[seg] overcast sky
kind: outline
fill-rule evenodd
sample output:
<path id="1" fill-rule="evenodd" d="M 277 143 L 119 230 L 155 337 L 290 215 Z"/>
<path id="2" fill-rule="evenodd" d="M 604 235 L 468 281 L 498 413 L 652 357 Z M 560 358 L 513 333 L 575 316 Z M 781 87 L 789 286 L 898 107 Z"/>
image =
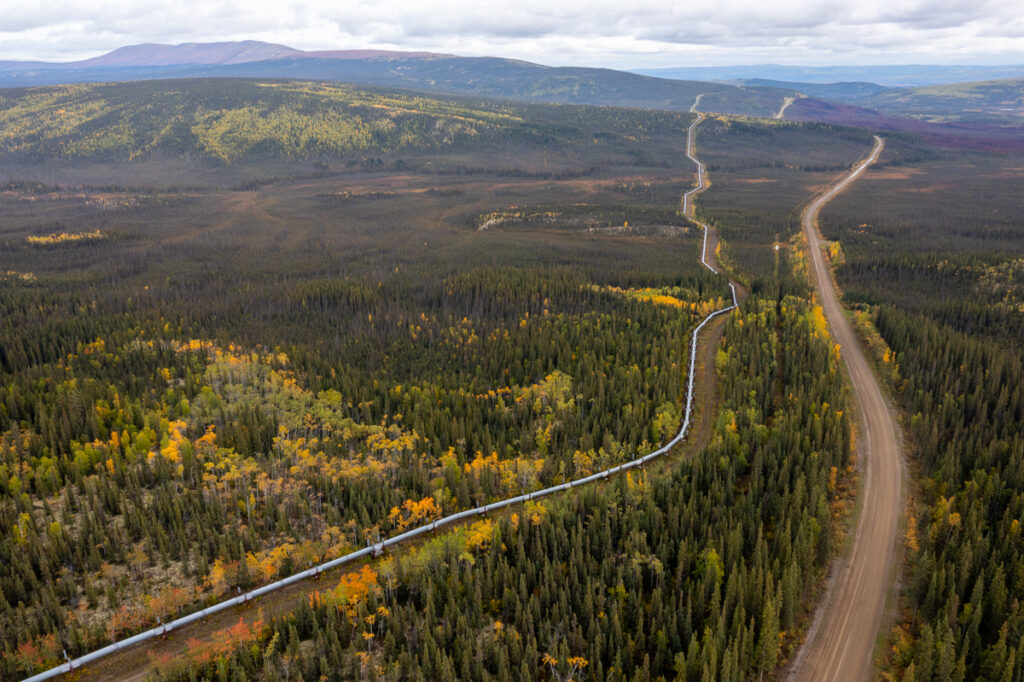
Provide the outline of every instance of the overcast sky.
<path id="1" fill-rule="evenodd" d="M 525 0 L 495 3 L 489 0 L 101 0 L 0 0 L 0 59 L 67 61 L 95 56 L 124 45 L 145 42 L 171 43 L 253 39 L 286 44 L 301 49 L 377 48 L 510 57 L 556 65 L 584 65 L 629 68 L 766 63 L 814 65 L 920 63 L 1024 64 L 1024 13 L 1019 0 Z"/>

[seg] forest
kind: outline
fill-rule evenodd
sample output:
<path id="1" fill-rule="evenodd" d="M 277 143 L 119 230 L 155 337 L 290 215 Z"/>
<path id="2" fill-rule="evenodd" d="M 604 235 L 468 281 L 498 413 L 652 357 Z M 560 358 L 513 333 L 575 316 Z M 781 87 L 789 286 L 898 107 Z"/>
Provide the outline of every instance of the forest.
<path id="1" fill-rule="evenodd" d="M 723 396 L 712 442 L 691 461 L 676 463 L 663 473 L 631 473 L 605 485 L 491 521 L 479 521 L 457 536 L 435 539 L 412 552 L 346 573 L 335 586 L 315 592 L 295 615 L 252 626 L 240 622 L 230 637 L 196 644 L 184 658 L 166 662 L 159 679 L 232 679 L 340 676 L 352 679 L 571 679 L 577 673 L 591 679 L 743 680 L 773 670 L 797 642 L 795 628 L 808 605 L 805 595 L 819 580 L 838 536 L 833 517 L 845 503 L 840 483 L 852 465 L 848 395 L 820 314 L 800 296 L 749 299 L 739 316 L 729 320 L 716 364 Z M 215 655 L 234 645 L 230 656 Z"/>
<path id="2" fill-rule="evenodd" d="M 824 208 L 820 222 L 836 272 L 838 285 L 901 415 L 911 476 L 904 542 L 904 570 L 897 622 L 885 639 L 880 675 L 887 680 L 1012 680 L 1023 676 L 1021 599 L 1024 590 L 1019 535 L 1021 513 L 1020 478 L 1022 449 L 1021 342 L 1024 337 L 1022 295 L 1021 162 L 1019 154 L 964 152 L 955 144 L 939 144 L 909 135 L 887 134 L 884 156 L 858 182 Z M 785 128 L 774 123 L 721 126 L 703 129 L 703 154 L 716 181 L 698 207 L 706 218 L 718 225 L 733 258 L 755 274 L 774 272 L 777 267 L 764 248 L 748 249 L 734 229 L 765 245 L 775 238 L 784 253 L 799 254 L 800 244 L 788 238 L 798 227 L 800 203 L 813 194 L 812 153 L 787 161 L 786 154 L 806 153 L 798 142 L 808 130 L 795 131 L 787 148 L 772 142 L 786 134 Z M 836 137 L 828 133 L 817 143 L 819 151 L 862 134 L 849 130 Z M 756 151 L 761 146 L 774 154 L 763 160 Z M 731 150 L 748 152 L 737 158 Z"/>
<path id="3" fill-rule="evenodd" d="M 438 178 L 433 172 L 367 169 L 363 157 L 338 157 L 322 172 L 227 189 L 217 185 L 185 188 L 69 185 L 10 179 L 3 190 L 2 338 L 0 342 L 0 526 L 3 530 L 0 617 L 3 677 L 17 676 L 96 648 L 110 641 L 450 512 L 591 473 L 651 450 L 679 430 L 689 330 L 730 295 L 726 282 L 698 266 L 699 240 L 673 211 L 679 196 L 675 167 L 655 167 L 639 178 L 635 159 L 606 142 L 596 144 L 603 172 L 575 156 L 569 160 L 593 177 L 541 180 L 493 167 Z M 682 150 L 687 115 L 539 106 L 550 117 L 590 130 L 614 141 L 623 122 L 649 120 L 653 137 L 636 147 L 667 157 L 663 137 Z M 555 196 L 586 225 L 656 226 L 653 232 L 582 231 L 567 220 L 478 231 L 480 217 L 526 205 L 550 206 Z M 466 155 L 490 153 L 493 137 L 465 146 Z M 541 165 L 547 150 L 525 148 L 523 164 Z M 422 110 L 450 110 L 454 103 L 409 100 Z M 131 160 L 105 159 L 111 173 L 127 174 Z M 281 157 L 273 148 L 253 153 L 252 164 Z M 498 143 L 519 146 L 517 134 L 502 132 Z M 69 135 L 101 124 L 81 119 Z M 402 153 L 402 144 L 390 144 L 380 153 Z M 306 93 L 283 98 L 297 108 Z"/>
<path id="4" fill-rule="evenodd" d="M 666 440 L 678 428 L 685 334 L 697 316 L 719 301 L 699 301 L 695 287 L 617 291 L 595 288 L 568 273 L 542 274 L 493 269 L 441 279 L 409 312 L 397 307 L 410 291 L 372 290 L 347 281 L 309 283 L 288 293 L 297 315 L 323 315 L 349 329 L 338 356 L 358 359 L 325 368 L 314 392 L 299 381 L 326 360 L 323 356 L 244 348 L 195 339 L 177 341 L 170 330 L 136 336 L 136 328 L 80 344 L 51 363 L 32 364 L 24 339 L 4 339 L 6 370 L 21 381 L 4 382 L 4 415 L 14 423 L 3 439 L 4 526 L 13 534 L 3 548 L 10 645 L 21 639 L 19 628 L 41 635 L 54 625 L 67 629 L 71 646 L 80 651 L 230 590 L 252 587 L 445 513 L 592 473 Z M 444 301 L 455 310 L 431 306 Z"/>
<path id="5" fill-rule="evenodd" d="M 434 164 L 449 165 L 459 152 L 485 152 L 492 171 L 503 152 L 522 149 L 556 156 L 565 148 L 585 158 L 599 151 L 615 150 L 620 156 L 658 155 L 658 146 L 642 144 L 652 136 L 672 136 L 686 114 L 666 111 L 571 105 L 539 105 L 467 98 L 435 98 L 409 92 L 331 83 L 237 79 L 193 79 L 126 83 L 89 84 L 0 90 L 0 163 L 32 164 L 53 159 L 81 163 L 106 161 L 123 162 L 177 159 L 200 161 L 218 167 L 256 160 L 263 167 L 268 159 L 331 162 L 341 160 L 350 165 L 379 161 L 382 155 L 445 151 L 432 157 Z"/>
<path id="6" fill-rule="evenodd" d="M 826 236 L 842 240 L 846 262 L 836 271 L 848 301 L 873 322 L 890 354 L 893 392 L 902 410 L 917 483 L 913 491 L 905 542 L 906 571 L 901 620 L 890 634 L 887 669 L 893 680 L 1011 680 L 1024 676 L 1024 617 L 1021 612 L 1024 572 L 1020 538 L 1024 407 L 1022 349 L 1024 310 L 1021 306 L 1021 160 L 1015 155 L 985 155 L 930 148 L 909 137 L 894 144 L 884 165 L 828 208 L 822 222 Z M 860 213 L 854 222 L 843 212 L 860 199 Z"/>
<path id="7" fill-rule="evenodd" d="M 679 430 L 690 330 L 729 298 L 728 282 L 700 267 L 701 233 L 677 211 L 695 176 L 684 150 L 690 114 L 609 107 L 523 104 L 314 83 L 236 79 L 0 90 L 0 614 L 0 679 L 19 678 L 154 625 L 454 511 L 583 476 L 650 451 Z M 698 128 L 697 145 L 713 182 L 696 209 L 720 234 L 719 260 L 749 293 L 711 348 L 715 383 L 712 424 L 705 447 L 581 490 L 471 521 L 389 555 L 327 575 L 294 601 L 241 609 L 213 633 L 169 639 L 146 654 L 152 679 L 509 679 L 736 680 L 783 675 L 804 635 L 831 562 L 845 545 L 857 484 L 856 417 L 835 347 L 808 285 L 798 223 L 801 206 L 870 147 L 870 132 L 828 125 L 711 116 Z M 1020 158 L 951 149 L 894 133 L 878 166 L 826 209 L 820 219 L 840 286 L 901 414 L 913 477 L 898 620 L 885 641 L 882 674 L 892 680 L 1020 679 L 1024 673 L 1020 540 L 1024 284 L 1019 232 Z"/>

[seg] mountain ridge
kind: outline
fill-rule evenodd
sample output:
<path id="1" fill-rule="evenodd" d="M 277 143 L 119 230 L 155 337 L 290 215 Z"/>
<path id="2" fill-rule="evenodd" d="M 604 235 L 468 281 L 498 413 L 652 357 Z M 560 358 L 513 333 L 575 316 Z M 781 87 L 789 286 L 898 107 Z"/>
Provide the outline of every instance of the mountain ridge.
<path id="1" fill-rule="evenodd" d="M 450 57 L 454 55 L 421 51 L 397 51 L 374 49 L 325 50 L 307 51 L 281 44 L 252 40 L 242 41 L 192 42 L 175 44 L 153 43 L 143 43 L 123 46 L 101 55 L 81 60 L 62 62 L 8 60 L 0 61 L 0 67 L 15 68 L 19 66 L 60 69 L 64 68 L 172 66 L 197 65 L 225 65 L 260 62 L 281 59 L 355 59 L 378 58 L 421 58 Z"/>
<path id="2" fill-rule="evenodd" d="M 468 57 L 438 53 L 363 49 L 307 51 L 280 44 L 250 40 L 231 42 L 165 44 L 151 43 L 125 46 L 99 56 L 75 62 L 0 62 L 0 88 L 188 78 L 240 78 L 314 80 L 454 95 L 503 98 L 529 102 L 604 105 L 686 111 L 699 94 L 707 111 L 769 118 L 783 110 L 787 118 L 820 120 L 872 126 L 882 118 L 903 121 L 887 123 L 882 128 L 909 129 L 921 122 L 1020 126 L 1024 121 L 1024 80 L 1006 79 L 898 88 L 865 80 L 822 83 L 786 79 L 689 80 L 604 68 L 551 66 L 501 57 Z M 827 73 L 837 75 L 912 74 L 924 67 L 792 67 L 764 65 L 757 67 L 697 67 L 673 71 L 676 77 L 699 72 L 708 77 L 733 69 L 788 70 L 792 74 L 810 77 Z M 997 67 L 941 67 L 962 77 Z M 817 105 L 805 100 L 786 111 L 785 98 L 804 95 L 823 102 Z M 998 67 L 1006 74 L 1023 67 Z"/>
<path id="3" fill-rule="evenodd" d="M 666 68 L 632 69 L 635 73 L 665 78 L 730 82 L 734 81 L 755 80 L 777 81 L 797 83 L 832 84 L 842 82 L 868 82 L 891 88 L 909 88 L 972 81 L 983 81 L 1024 76 L 1024 65 L 931 65 L 907 64 L 848 66 L 808 66 L 773 64 L 749 64 L 747 65 L 670 67 Z"/>
<path id="4" fill-rule="evenodd" d="M 557 67 L 498 57 L 464 57 L 434 53 L 351 50 L 306 52 L 285 46 L 251 41 L 234 43 L 190 43 L 174 46 L 154 44 L 125 47 L 89 60 L 59 64 L 0 62 L 0 88 L 166 79 L 227 77 L 242 78 L 315 80 L 447 94 L 505 98 L 531 102 L 604 105 L 687 111 L 698 95 L 704 95 L 704 105 L 719 113 L 770 117 L 785 100 L 782 91 L 725 84 L 664 79 L 605 68 Z"/>

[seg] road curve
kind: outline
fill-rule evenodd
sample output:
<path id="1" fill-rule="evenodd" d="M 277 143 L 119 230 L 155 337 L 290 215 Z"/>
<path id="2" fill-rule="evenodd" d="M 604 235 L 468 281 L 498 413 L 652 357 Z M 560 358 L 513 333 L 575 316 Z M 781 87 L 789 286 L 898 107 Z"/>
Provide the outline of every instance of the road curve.
<path id="1" fill-rule="evenodd" d="M 839 302 L 835 286 L 822 254 L 822 240 L 817 229 L 817 218 L 822 207 L 859 177 L 868 166 L 876 161 L 884 146 L 883 140 L 875 135 L 875 145 L 868 157 L 860 162 L 846 175 L 813 201 L 802 213 L 802 227 L 809 243 L 808 249 L 819 295 L 835 341 L 840 345 L 848 370 L 859 412 L 861 429 L 859 434 L 862 471 L 859 514 L 852 546 L 834 574 L 824 601 L 819 607 L 809 633 L 790 671 L 789 680 L 824 682 L 870 679 L 873 671 L 873 654 L 898 558 L 903 466 L 896 423 L 888 404 Z"/>

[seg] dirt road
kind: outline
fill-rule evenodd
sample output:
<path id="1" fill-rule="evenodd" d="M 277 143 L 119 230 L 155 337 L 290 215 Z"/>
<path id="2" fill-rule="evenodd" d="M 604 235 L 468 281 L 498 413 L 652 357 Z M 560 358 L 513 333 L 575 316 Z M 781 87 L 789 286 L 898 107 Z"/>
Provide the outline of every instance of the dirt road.
<path id="1" fill-rule="evenodd" d="M 817 289 L 835 341 L 839 344 L 849 372 L 860 417 L 860 448 L 863 471 L 859 503 L 860 511 L 852 546 L 835 573 L 830 587 L 790 672 L 789 679 L 821 682 L 866 680 L 872 676 L 874 649 L 897 564 L 902 492 L 903 467 L 897 428 L 892 412 L 838 300 L 836 289 L 821 251 L 822 241 L 817 229 L 817 214 L 825 204 L 855 180 L 879 155 L 885 144 L 878 136 L 871 154 L 806 208 L 802 216 L 802 227 L 807 237 Z"/>
<path id="2" fill-rule="evenodd" d="M 795 101 L 795 97 L 785 97 L 783 102 L 780 107 L 779 111 L 772 118 L 782 120 L 786 109 Z"/>

